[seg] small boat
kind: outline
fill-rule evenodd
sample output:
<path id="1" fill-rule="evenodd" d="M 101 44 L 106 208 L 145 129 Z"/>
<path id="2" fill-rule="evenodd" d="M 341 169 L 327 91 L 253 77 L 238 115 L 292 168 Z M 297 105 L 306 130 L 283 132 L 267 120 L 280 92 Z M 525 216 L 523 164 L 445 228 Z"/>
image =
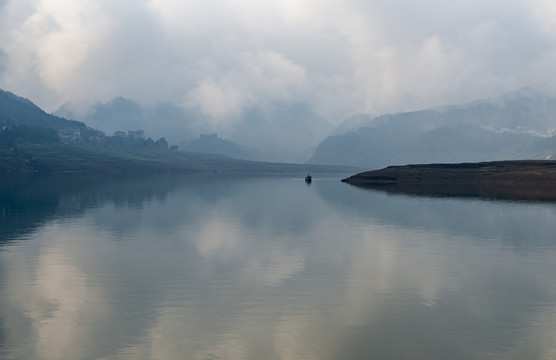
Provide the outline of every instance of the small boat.
<path id="1" fill-rule="evenodd" d="M 311 183 L 312 181 L 312 176 L 309 174 L 307 174 L 305 178 L 305 182 L 307 183 Z"/>

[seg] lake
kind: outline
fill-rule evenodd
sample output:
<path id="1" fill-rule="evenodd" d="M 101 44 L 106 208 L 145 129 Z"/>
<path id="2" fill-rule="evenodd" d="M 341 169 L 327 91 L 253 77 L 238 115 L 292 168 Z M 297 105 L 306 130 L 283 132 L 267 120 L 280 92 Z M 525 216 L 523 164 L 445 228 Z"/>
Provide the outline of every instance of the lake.
<path id="1" fill-rule="evenodd" d="M 305 184 L 302 175 L 277 177 L 187 176 L 140 177 L 76 175 L 3 178 L 0 183 L 0 359 L 449 359 L 556 359 L 556 203 L 480 199 L 476 198 L 418 196 L 357 188 L 340 182 L 341 176 L 314 175 L 312 184 Z"/>

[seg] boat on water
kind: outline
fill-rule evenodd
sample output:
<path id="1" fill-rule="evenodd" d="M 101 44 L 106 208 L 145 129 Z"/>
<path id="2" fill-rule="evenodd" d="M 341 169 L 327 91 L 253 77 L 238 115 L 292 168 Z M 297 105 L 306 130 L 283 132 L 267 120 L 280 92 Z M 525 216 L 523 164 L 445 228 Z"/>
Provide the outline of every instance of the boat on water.
<path id="1" fill-rule="evenodd" d="M 307 183 L 311 183 L 312 181 L 312 176 L 309 174 L 307 174 L 305 178 L 305 182 Z"/>

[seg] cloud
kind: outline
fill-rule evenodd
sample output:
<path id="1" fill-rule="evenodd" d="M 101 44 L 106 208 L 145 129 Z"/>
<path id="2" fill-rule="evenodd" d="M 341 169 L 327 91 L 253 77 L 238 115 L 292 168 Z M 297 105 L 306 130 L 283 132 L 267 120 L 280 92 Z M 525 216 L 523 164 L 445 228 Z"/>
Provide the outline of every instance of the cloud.
<path id="1" fill-rule="evenodd" d="M 302 102 L 329 121 L 338 122 L 352 113 L 379 113 L 408 110 L 494 96 L 520 87 L 548 81 L 556 84 L 552 63 L 556 55 L 556 7 L 548 0 L 506 2 L 497 0 L 486 3 L 476 0 L 441 2 L 430 0 L 392 2 L 388 1 L 276 0 L 269 2 L 250 0 L 212 0 L 200 2 L 171 0 L 111 1 L 8 0 L 0 3 L 0 46 L 8 56 L 0 86 L 32 99 L 48 110 L 54 110 L 64 102 L 84 98 L 94 101 L 104 101 L 120 96 L 151 104 L 164 100 L 198 107 L 213 121 L 228 122 L 254 103 Z"/>
<path id="2" fill-rule="evenodd" d="M 231 86 L 227 88 L 220 86 L 214 82 L 209 80 L 207 80 L 202 82 L 196 90 L 196 94 L 193 98 L 194 104 L 199 106 L 204 113 L 212 117 L 221 118 L 226 116 L 238 114 L 241 110 L 245 97 L 240 90 Z"/>
<path id="3" fill-rule="evenodd" d="M 0 75 L 1 77 L 7 67 L 7 63 L 8 59 L 7 60 L 7 55 L 0 47 Z"/>

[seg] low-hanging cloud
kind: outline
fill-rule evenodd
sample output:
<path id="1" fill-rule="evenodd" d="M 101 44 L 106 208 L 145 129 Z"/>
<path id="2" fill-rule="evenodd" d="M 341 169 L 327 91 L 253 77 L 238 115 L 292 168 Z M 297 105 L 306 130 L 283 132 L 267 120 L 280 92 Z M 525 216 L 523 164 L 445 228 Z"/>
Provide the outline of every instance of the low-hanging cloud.
<path id="1" fill-rule="evenodd" d="M 65 102 L 81 99 L 103 102 L 120 95 L 149 105 L 163 100 L 199 109 L 216 123 L 225 123 L 253 105 L 290 102 L 307 104 L 314 112 L 334 123 L 353 113 L 385 113 L 467 101 L 480 97 L 493 96 L 525 86 L 543 83 L 555 86 L 556 32 L 556 6 L 547 0 L 505 2 L 501 1 L 460 0 L 448 3 L 430 0 L 408 1 L 308 1 L 276 0 L 269 2 L 249 0 L 213 0 L 201 2 L 169 0 L 114 1 L 102 0 L 9 0 L 0 2 L 0 48 L 4 50 L 4 74 L 0 79 L 0 87 L 30 98 L 51 112 Z"/>
<path id="2" fill-rule="evenodd" d="M 2 75 L 7 67 L 7 55 L 0 47 L 0 78 Z"/>
<path id="3" fill-rule="evenodd" d="M 292 62 L 279 53 L 267 51 L 265 52 L 242 52 L 233 60 L 235 72 L 231 72 L 215 80 L 209 79 L 202 82 L 195 88 L 193 96 L 189 96 L 191 106 L 199 106 L 204 113 L 214 118 L 223 119 L 238 116 L 246 107 L 264 103 L 269 101 L 290 103 L 295 102 L 307 92 L 308 82 L 305 68 Z"/>

